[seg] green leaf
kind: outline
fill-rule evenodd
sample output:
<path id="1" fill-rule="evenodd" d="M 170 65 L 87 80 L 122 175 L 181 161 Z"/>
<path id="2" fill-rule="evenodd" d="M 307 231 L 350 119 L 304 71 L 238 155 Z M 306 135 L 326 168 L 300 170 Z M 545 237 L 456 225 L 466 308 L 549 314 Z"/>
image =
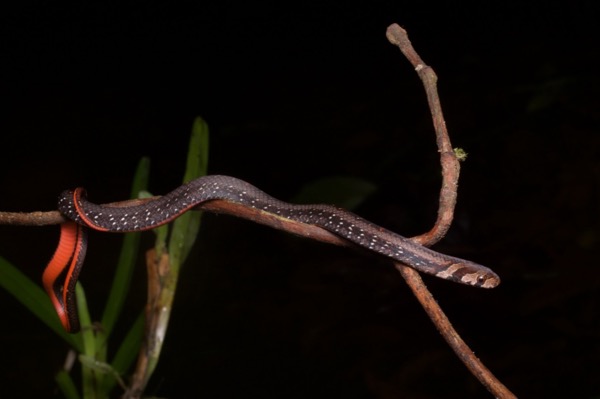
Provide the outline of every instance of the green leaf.
<path id="1" fill-rule="evenodd" d="M 120 314 L 127 295 L 129 291 L 132 276 L 139 251 L 140 237 L 140 233 L 129 233 L 124 236 L 123 243 L 117 264 L 116 270 L 102 318 L 102 326 L 106 337 L 109 337 Z M 147 189 L 150 167 L 150 160 L 144 156 L 139 162 L 135 173 L 132 186 L 131 198 L 138 198 L 140 192 Z"/>
<path id="2" fill-rule="evenodd" d="M 58 318 L 55 310 L 47 294 L 36 284 L 10 263 L 0 256 L 0 285 L 8 292 L 25 306 L 31 312 L 71 346 L 79 352 L 82 348 L 82 343 L 80 335 L 73 335 L 66 332 L 62 326 Z"/>
<path id="3" fill-rule="evenodd" d="M 83 351 L 79 352 L 92 359 L 96 357 L 97 344 L 92 324 L 90 315 L 88 310 L 86 297 L 81 283 L 77 283 L 76 287 L 77 305 L 77 310 L 79 315 L 81 327 L 81 334 L 83 341 Z M 82 390 L 84 399 L 93 398 L 99 398 L 98 392 L 99 380 L 102 381 L 102 376 L 97 373 L 92 369 L 82 363 Z"/>
<path id="4" fill-rule="evenodd" d="M 55 379 L 56 383 L 66 399 L 80 399 L 79 393 L 71 377 L 67 371 L 61 370 L 56 374 Z"/>
<path id="5" fill-rule="evenodd" d="M 76 286 L 77 310 L 79 316 L 81 328 L 81 334 L 83 341 L 83 349 L 81 352 L 89 356 L 96 356 L 96 345 L 95 336 L 87 304 L 87 300 L 85 294 L 82 284 L 79 281 Z"/>
<path id="6" fill-rule="evenodd" d="M 200 226 L 201 212 L 188 212 L 174 220 L 171 234 L 171 238 L 169 242 L 169 254 L 172 267 L 175 265 L 179 266 L 184 262 L 196 239 Z M 194 122 L 190 139 L 185 173 L 183 181 L 188 182 L 206 174 L 208 161 L 209 131 L 207 124 L 202 118 L 197 117 Z"/>
<path id="7" fill-rule="evenodd" d="M 145 324 L 145 318 L 144 313 L 142 310 L 119 347 L 112 362 L 111 362 L 113 369 L 122 374 L 126 372 L 134 361 L 141 346 L 142 342 Z"/>
<path id="8" fill-rule="evenodd" d="M 316 180 L 305 185 L 297 195 L 292 200 L 292 202 L 309 204 L 318 203 L 323 203 L 332 204 L 348 210 L 356 209 L 370 195 L 378 188 L 375 185 L 365 180 L 357 178 L 339 176 L 341 177 L 329 177 Z"/>
<path id="9" fill-rule="evenodd" d="M 189 144 L 186 168 L 183 181 L 188 182 L 200 176 L 206 175 L 207 171 L 209 154 L 209 129 L 207 124 L 201 117 L 197 117 L 194 122 Z"/>

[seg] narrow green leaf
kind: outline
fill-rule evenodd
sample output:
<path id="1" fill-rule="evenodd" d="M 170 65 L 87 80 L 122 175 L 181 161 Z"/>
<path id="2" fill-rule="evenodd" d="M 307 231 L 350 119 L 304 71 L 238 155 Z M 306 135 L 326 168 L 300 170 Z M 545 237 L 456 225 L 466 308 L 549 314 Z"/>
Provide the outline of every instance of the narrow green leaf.
<path id="1" fill-rule="evenodd" d="M 133 363 L 141 346 L 145 324 L 145 312 L 143 310 L 137 318 L 118 348 L 111 364 L 114 369 L 121 374 L 125 373 Z"/>
<path id="2" fill-rule="evenodd" d="M 0 286 L 2 287 L 19 301 L 37 317 L 72 347 L 78 351 L 82 350 L 82 342 L 80 336 L 67 333 L 63 328 L 56 314 L 56 312 L 47 294 L 40 287 L 32 281 L 13 265 L 0 256 Z"/>
<path id="3" fill-rule="evenodd" d="M 140 233 L 129 233 L 124 236 L 122 248 L 119 257 L 114 277 L 102 318 L 102 325 L 105 335 L 109 337 L 120 314 L 129 289 L 133 272 L 139 251 Z M 131 198 L 137 198 L 140 192 L 147 189 L 150 167 L 150 161 L 146 156 L 139 161 L 132 184 Z"/>
<path id="4" fill-rule="evenodd" d="M 79 393 L 71 377 L 67 371 L 61 370 L 56 374 L 55 379 L 56 383 L 66 399 L 80 399 Z"/>
<path id="5" fill-rule="evenodd" d="M 207 124 L 201 117 L 197 117 L 194 121 L 188 149 L 188 153 L 185 173 L 184 176 L 184 182 L 188 182 L 207 173 L 209 154 L 209 129 Z"/>
<path id="6" fill-rule="evenodd" d="M 130 368 L 137 357 L 142 344 L 145 325 L 145 313 L 143 310 L 138 316 L 117 350 L 111 365 L 112 369 L 120 375 L 124 375 Z M 102 390 L 109 393 L 117 382 L 117 378 L 106 378 Z"/>
<path id="7" fill-rule="evenodd" d="M 200 226 L 201 212 L 188 212 L 174 221 L 169 244 L 169 253 L 172 266 L 175 264 L 178 266 L 184 262 L 195 241 Z M 201 117 L 197 117 L 194 122 L 190 139 L 185 173 L 184 174 L 184 182 L 188 182 L 206 174 L 207 172 L 209 152 L 209 129 L 207 124 Z"/>
<path id="8" fill-rule="evenodd" d="M 96 356 L 96 348 L 93 328 L 85 294 L 82 284 L 79 281 L 76 286 L 77 307 L 81 328 L 81 334 L 83 341 L 83 350 L 80 352 L 90 356 Z"/>
<path id="9" fill-rule="evenodd" d="M 77 308 L 81 326 L 81 334 L 83 341 L 83 350 L 80 352 L 90 357 L 95 357 L 96 347 L 96 342 L 90 316 L 87 305 L 86 295 L 80 282 L 76 284 Z M 86 399 L 98 398 L 96 372 L 82 364 L 82 386 L 83 398 Z"/>

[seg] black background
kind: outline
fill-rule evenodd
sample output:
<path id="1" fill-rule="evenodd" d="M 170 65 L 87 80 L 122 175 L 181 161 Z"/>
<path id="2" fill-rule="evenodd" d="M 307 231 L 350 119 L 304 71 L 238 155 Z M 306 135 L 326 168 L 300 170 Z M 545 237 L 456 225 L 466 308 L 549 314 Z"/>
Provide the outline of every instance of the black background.
<path id="1" fill-rule="evenodd" d="M 195 116 L 203 116 L 211 128 L 210 173 L 237 175 L 285 201 L 316 178 L 341 175 L 367 179 L 378 189 L 356 212 L 379 224 L 408 236 L 427 230 L 435 218 L 439 173 L 435 141 L 421 84 L 408 62 L 384 37 L 387 26 L 395 22 L 406 28 L 416 49 L 439 76 L 439 88 L 452 141 L 470 154 L 463 166 L 455 225 L 436 249 L 488 265 L 503 277 L 501 286 L 489 292 L 424 277 L 461 334 L 490 369 L 520 397 L 591 397 L 599 395 L 600 317 L 599 289 L 600 191 L 597 12 L 594 2 L 482 2 L 446 4 L 393 1 L 357 2 L 82 2 L 67 5 L 57 2 L 25 2 L 0 12 L 2 117 L 0 121 L 0 209 L 10 211 L 52 210 L 61 189 L 84 185 L 95 203 L 127 198 L 133 169 L 142 155 L 152 157 L 151 191 L 164 194 L 181 182 L 189 132 Z M 464 398 L 489 396 L 450 351 L 390 264 L 346 249 L 332 248 L 227 217 L 207 215 L 193 256 L 183 272 L 162 359 L 146 393 L 160 397 L 261 398 Z M 52 397 L 54 373 L 61 367 L 67 347 L 4 291 L 0 295 L 1 324 L 0 397 Z M 57 228 L 0 227 L 2 255 L 38 281 L 57 241 Z M 94 314 L 100 316 L 120 241 L 118 236 L 93 234 L 82 279 Z M 144 304 L 145 273 L 140 262 L 132 295 L 118 333 L 122 334 Z"/>

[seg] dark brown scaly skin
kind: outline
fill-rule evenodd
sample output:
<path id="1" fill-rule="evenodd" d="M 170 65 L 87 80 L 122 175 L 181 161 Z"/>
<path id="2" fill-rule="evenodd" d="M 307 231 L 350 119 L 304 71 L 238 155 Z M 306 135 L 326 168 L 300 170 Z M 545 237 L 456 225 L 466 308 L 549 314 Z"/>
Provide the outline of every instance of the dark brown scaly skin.
<path id="1" fill-rule="evenodd" d="M 374 224 L 350 212 L 328 205 L 300 205 L 290 204 L 276 199 L 244 181 L 228 176 L 211 175 L 196 179 L 155 200 L 141 205 L 126 207 L 106 207 L 88 202 L 83 196 L 82 190 L 63 192 L 59 200 L 59 210 L 67 217 L 77 222 L 99 230 L 117 232 L 130 232 L 150 229 L 169 222 L 184 212 L 205 201 L 219 199 L 254 208 L 289 220 L 321 227 L 368 250 L 381 254 L 408 265 L 419 271 L 459 283 L 485 288 L 495 288 L 500 282 L 500 278 L 490 269 L 470 261 L 442 254 L 415 243 L 406 238 Z M 77 202 L 75 207 L 74 196 Z"/>

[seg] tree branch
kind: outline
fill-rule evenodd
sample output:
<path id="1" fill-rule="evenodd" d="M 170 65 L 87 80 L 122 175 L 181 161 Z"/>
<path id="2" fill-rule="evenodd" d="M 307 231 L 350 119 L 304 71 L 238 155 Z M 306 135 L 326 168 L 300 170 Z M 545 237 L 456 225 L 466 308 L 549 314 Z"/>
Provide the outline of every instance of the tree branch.
<path id="1" fill-rule="evenodd" d="M 414 49 L 409 39 L 406 31 L 396 24 L 392 24 L 387 29 L 386 35 L 391 44 L 396 45 L 413 66 L 417 72 L 424 86 L 433 121 L 442 170 L 442 186 L 440 192 L 438 214 L 436 222 L 430 231 L 410 239 L 427 246 L 433 245 L 445 235 L 451 224 L 456 203 L 458 182 L 460 169 L 459 162 L 452 148 L 442 111 L 436 86 L 437 82 L 437 77 L 433 69 L 426 65 Z M 400 263 L 394 262 L 395 266 L 409 286 L 438 330 L 457 355 L 470 371 L 496 398 L 516 398 L 516 396 L 493 375 L 474 354 L 456 331 L 422 280 L 418 272 L 411 268 Z"/>
<path id="2" fill-rule="evenodd" d="M 196 206 L 193 210 L 201 210 L 221 214 L 226 214 L 242 218 L 280 230 L 286 231 L 301 236 L 336 245 L 345 246 L 353 246 L 355 245 L 319 227 L 305 224 L 282 218 L 278 218 L 273 215 L 260 210 L 244 206 L 224 200 L 217 199 L 205 202 Z M 7 212 L 0 212 L 0 225 L 43 226 L 60 224 L 68 220 L 58 211 L 38 211 L 29 213 Z M 142 204 L 158 198 L 158 196 L 150 198 L 129 200 L 105 204 L 102 206 L 121 207 L 132 206 Z"/>

